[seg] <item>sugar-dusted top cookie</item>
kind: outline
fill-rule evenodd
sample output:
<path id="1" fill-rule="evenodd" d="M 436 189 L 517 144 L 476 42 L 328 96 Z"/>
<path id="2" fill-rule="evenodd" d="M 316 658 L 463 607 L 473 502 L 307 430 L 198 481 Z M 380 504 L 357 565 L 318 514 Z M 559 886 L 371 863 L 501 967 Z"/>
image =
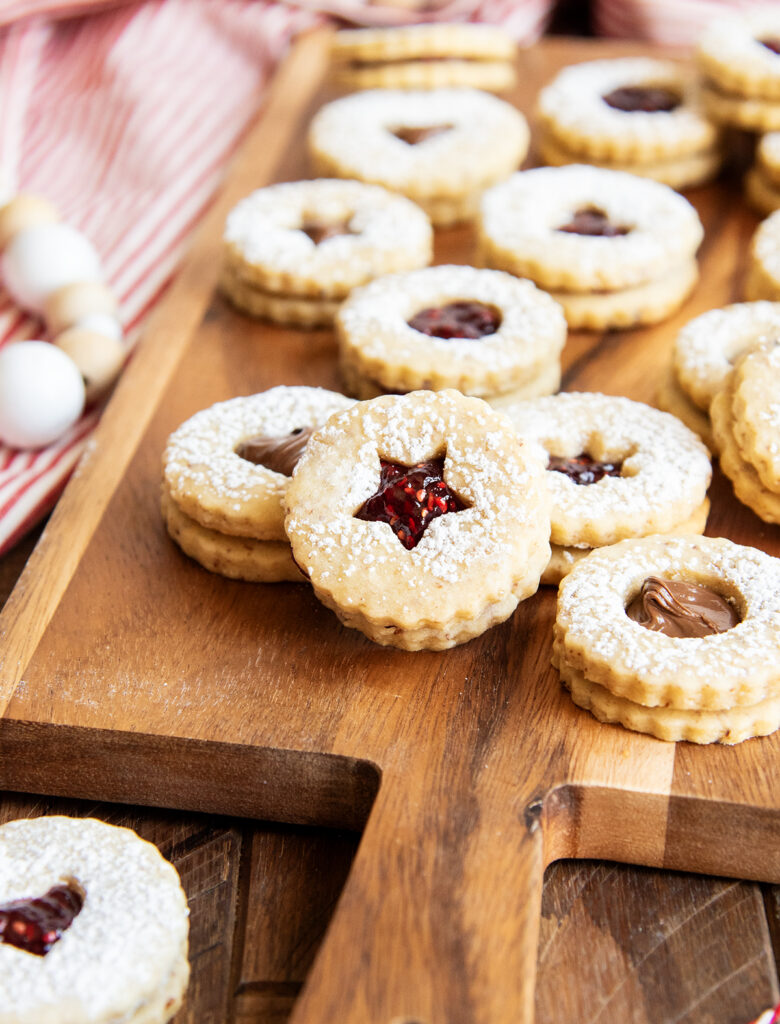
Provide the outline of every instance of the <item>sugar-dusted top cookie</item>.
<path id="1" fill-rule="evenodd" d="M 187 903 L 176 871 L 153 845 L 139 838 L 133 831 L 89 818 L 44 817 L 12 821 L 0 827 L 0 1020 L 5 1024 L 92 1024 L 141 1021 L 158 1024 L 168 1021 L 180 1007 L 189 974 Z"/>
<path id="2" fill-rule="evenodd" d="M 538 95 L 538 113 L 541 120 L 569 148 L 601 159 L 642 162 L 686 155 L 708 149 L 716 143 L 719 131 L 702 113 L 698 102 L 695 76 L 690 69 L 677 62 L 647 58 L 620 58 L 586 62 L 566 67 Z"/>
<path id="3" fill-rule="evenodd" d="M 420 391 L 362 402 L 333 418 L 313 436 L 295 471 L 286 498 L 288 513 L 285 525 L 297 564 L 307 573 L 318 596 L 347 625 L 363 630 L 375 641 L 411 649 L 442 649 L 461 643 L 508 617 L 521 599 L 535 592 L 549 556 L 549 503 L 542 466 L 534 452 L 520 442 L 507 420 L 480 400 L 452 391 Z"/>
<path id="4" fill-rule="evenodd" d="M 451 386 L 471 395 L 491 396 L 525 383 L 548 361 L 557 360 L 566 338 L 566 323 L 558 303 L 531 283 L 502 272 L 463 266 L 444 265 L 382 278 L 352 293 L 338 313 L 336 324 L 342 358 L 390 392 L 429 388 L 437 391 Z"/>
<path id="5" fill-rule="evenodd" d="M 309 132 L 309 146 L 317 165 L 340 177 L 352 177 L 379 184 L 411 196 L 456 197 L 505 177 L 521 163 L 528 149 L 529 133 L 525 119 L 513 106 L 489 94 L 471 89 L 441 89 L 432 91 L 374 90 L 356 94 L 326 104 L 313 118 Z"/>
<path id="6" fill-rule="evenodd" d="M 313 297 L 343 298 L 352 288 L 380 275 L 422 266 L 431 261 L 432 231 L 427 215 L 412 202 L 383 188 L 354 181 L 334 179 L 319 179 L 272 185 L 256 191 L 238 203 L 228 215 L 224 232 L 225 258 L 228 267 L 242 280 L 267 291 Z"/>
<path id="7" fill-rule="evenodd" d="M 711 77 L 722 89 L 744 96 L 780 100 L 780 11 L 775 4 L 765 4 L 759 8 L 713 20 L 700 38 L 697 50 L 697 60 L 704 74 Z"/>
<path id="8" fill-rule="evenodd" d="M 163 478 L 170 498 L 189 516 L 205 527 L 228 534 L 266 540 L 285 540 L 282 502 L 295 462 L 312 430 L 323 425 L 329 416 L 352 405 L 352 400 L 340 394 L 319 388 L 296 386 L 279 386 L 255 395 L 239 397 L 218 403 L 196 413 L 176 429 L 170 437 L 163 458 Z"/>
<path id="9" fill-rule="evenodd" d="M 527 276 L 547 288 L 581 292 L 628 288 L 667 275 L 674 266 L 690 262 L 703 236 L 702 225 L 692 204 L 667 186 L 626 173 L 584 165 L 571 165 L 562 167 L 544 167 L 516 173 L 484 194 L 481 207 L 480 240 L 490 259 L 521 277 Z"/>
<path id="10" fill-rule="evenodd" d="M 709 453 L 698 437 L 673 416 L 627 398 L 591 393 L 572 392 L 501 406 L 522 439 L 541 445 L 547 467 L 546 480 L 552 497 L 551 538 L 554 544 L 591 547 L 614 543 L 627 537 L 666 532 L 688 518 L 704 502 L 711 477 Z"/>

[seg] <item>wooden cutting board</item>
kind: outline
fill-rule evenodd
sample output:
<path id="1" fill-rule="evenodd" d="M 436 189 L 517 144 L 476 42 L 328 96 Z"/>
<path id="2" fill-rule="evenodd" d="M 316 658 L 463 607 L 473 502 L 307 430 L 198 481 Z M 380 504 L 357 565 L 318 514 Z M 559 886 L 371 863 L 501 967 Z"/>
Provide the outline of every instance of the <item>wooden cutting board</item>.
<path id="1" fill-rule="evenodd" d="M 167 436 L 184 418 L 215 401 L 285 383 L 338 387 L 333 334 L 284 330 L 244 319 L 215 295 L 223 217 L 239 198 L 261 184 L 305 176 L 304 126 L 325 97 L 326 37 L 321 33 L 302 39 L 278 74 L 264 109 L 175 283 L 151 322 L 144 343 L 118 388 L 90 450 L 63 498 L 0 621 L 0 787 L 362 829 L 361 845 L 329 931 L 293 1016 L 296 1024 L 531 1024 L 542 871 L 556 857 L 594 857 L 780 882 L 780 734 L 732 748 L 671 745 L 599 723 L 570 703 L 549 661 L 556 591 L 548 587 L 521 605 L 510 621 L 455 651 L 410 653 L 381 648 L 340 625 L 304 585 L 248 585 L 213 576 L 185 558 L 165 535 L 158 509 L 160 457 Z M 739 297 L 745 249 L 756 224 L 733 181 L 692 194 L 706 227 L 701 284 L 679 315 L 654 330 L 572 335 L 565 351 L 565 387 L 652 399 L 676 332 L 690 317 Z M 528 113 L 540 86 L 562 65 L 596 56 L 648 52 L 646 47 L 558 40 L 524 52 L 515 102 Z M 761 522 L 733 499 L 729 484 L 716 474 L 709 531 L 780 555 L 780 530 Z M 470 229 L 439 233 L 437 261 L 469 262 L 474 248 Z"/>

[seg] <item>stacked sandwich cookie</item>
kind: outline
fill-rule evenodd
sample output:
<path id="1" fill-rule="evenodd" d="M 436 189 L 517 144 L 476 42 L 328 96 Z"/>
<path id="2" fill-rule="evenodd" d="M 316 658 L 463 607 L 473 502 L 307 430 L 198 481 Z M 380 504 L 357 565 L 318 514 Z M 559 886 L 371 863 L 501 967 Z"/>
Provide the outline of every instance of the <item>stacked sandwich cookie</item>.
<path id="1" fill-rule="evenodd" d="M 525 119 L 512 105 L 478 90 L 453 88 L 428 91 L 398 90 L 371 90 L 326 103 L 311 121 L 308 140 L 316 173 L 377 183 L 405 195 L 422 207 L 438 228 L 473 219 L 484 190 L 507 177 L 522 163 L 529 146 L 529 131 Z"/>
<path id="2" fill-rule="evenodd" d="M 382 188 L 353 181 L 315 180 L 279 184 L 258 190 L 240 202 L 228 216 L 224 233 L 224 260 L 219 287 L 232 303 L 247 314 L 295 326 L 310 327 L 330 325 L 338 305 L 352 289 L 380 275 L 428 265 L 432 254 L 432 230 L 426 214 L 413 203 Z"/>
<path id="3" fill-rule="evenodd" d="M 768 133 L 762 136 L 756 148 L 754 164 L 747 173 L 744 180 L 746 199 L 761 215 L 767 215 L 780 208 L 780 131 Z"/>
<path id="4" fill-rule="evenodd" d="M 534 169 L 518 173 L 488 191 L 483 198 L 479 228 L 480 258 L 485 265 L 529 278 L 560 302 L 570 327 L 597 329 L 630 327 L 662 321 L 681 305 L 699 278 L 695 254 L 703 236 L 702 226 L 692 205 L 667 186 L 626 173 L 583 165 Z"/>
<path id="5" fill-rule="evenodd" d="M 780 130 L 780 13 L 776 5 L 765 5 L 751 11 L 713 20 L 700 39 L 697 52 L 698 65 L 703 76 L 702 97 L 707 114 L 720 123 L 760 133 Z"/>
<path id="6" fill-rule="evenodd" d="M 495 25 L 470 23 L 434 23 L 400 27 L 344 30 L 334 34 L 331 46 L 334 81 L 354 89 L 390 88 L 423 89 L 464 86 L 500 92 L 512 86 L 516 78 L 514 63 L 517 47 L 512 37 Z"/>
<path id="7" fill-rule="evenodd" d="M 542 572 L 549 559 L 549 501 L 542 464 L 532 447 L 522 443 L 504 418 L 479 399 L 452 391 L 418 391 L 402 396 L 384 396 L 358 404 L 336 416 L 312 437 L 287 489 L 285 526 L 297 563 L 310 579 L 316 595 L 347 626 L 361 631 L 377 643 L 412 650 L 442 650 L 470 640 L 511 615 L 519 602 L 536 592 Z"/>
<path id="8" fill-rule="evenodd" d="M 560 382 L 560 353 L 566 340 L 566 322 L 558 304 L 533 284 L 498 271 L 444 265 L 386 277 L 354 291 L 338 313 L 336 321 L 342 375 L 348 392 L 363 400 L 389 392 L 454 389 L 490 400 L 511 397 L 531 397 L 556 391 Z"/>
<path id="9" fill-rule="evenodd" d="M 780 301 L 780 210 L 765 218 L 758 227 L 752 238 L 748 255 L 748 263 L 744 287 L 745 298 L 752 300 L 766 299 L 773 302 Z"/>
<path id="10" fill-rule="evenodd" d="M 691 534 L 703 532 L 710 507 L 706 494 L 712 474 L 708 452 L 698 438 L 674 417 L 628 398 L 586 393 L 563 393 L 533 401 L 508 403 L 501 406 L 522 439 L 541 446 L 551 498 L 551 558 L 542 576 L 542 583 L 555 584 L 594 549 L 628 538 L 656 534 Z"/>
<path id="11" fill-rule="evenodd" d="M 284 529 L 283 497 L 293 470 L 313 430 L 325 423 L 329 416 L 354 404 L 345 396 L 319 388 L 280 386 L 259 394 L 231 399 L 194 414 L 170 436 L 163 460 L 162 514 L 169 533 L 183 551 L 206 569 L 228 577 L 257 582 L 298 581 L 303 579 L 293 560 Z"/>
<path id="12" fill-rule="evenodd" d="M 677 189 L 704 183 L 716 174 L 722 161 L 720 133 L 700 109 L 694 72 L 675 62 L 645 58 L 626 58 L 587 62 L 564 68 L 540 94 L 537 107 L 541 131 L 538 148 L 546 164 L 586 163 L 648 177 Z"/>
<path id="13" fill-rule="evenodd" d="M 0 827 L 0 1019 L 17 1024 L 116 1024 L 167 1024 L 181 1007 L 189 976 L 187 903 L 175 868 L 162 857 L 157 848 L 128 829 L 115 827 L 98 820 L 55 816 L 11 821 Z"/>
<path id="14" fill-rule="evenodd" d="M 553 660 L 575 703 L 592 712 L 600 721 L 613 723 L 666 740 L 732 744 L 774 732 L 780 725 L 780 559 L 722 538 L 656 536 L 627 541 L 596 551 L 578 563 L 560 585 L 554 633 Z"/>
<path id="15" fill-rule="evenodd" d="M 712 426 L 718 448 L 721 468 L 731 481 L 736 496 L 762 519 L 772 523 L 780 523 L 780 338 L 776 337 L 753 348 L 739 359 L 721 389 L 714 398 L 711 407 Z"/>

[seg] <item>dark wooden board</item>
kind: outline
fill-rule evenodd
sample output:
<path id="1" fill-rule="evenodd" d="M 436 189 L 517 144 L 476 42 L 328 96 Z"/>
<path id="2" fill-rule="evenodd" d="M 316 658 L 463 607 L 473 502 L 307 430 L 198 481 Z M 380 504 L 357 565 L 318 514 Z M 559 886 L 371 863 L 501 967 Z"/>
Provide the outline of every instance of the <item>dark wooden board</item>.
<path id="1" fill-rule="evenodd" d="M 62 501 L 1 621 L 5 655 L 0 676 L 0 782 L 23 789 L 365 829 L 345 890 L 294 1013 L 295 1022 L 499 1024 L 531 1021 L 543 867 L 558 856 L 595 857 L 777 881 L 780 877 L 777 736 L 725 749 L 669 745 L 599 724 L 569 703 L 548 660 L 555 596 L 548 589 L 522 605 L 511 621 L 453 652 L 412 654 L 378 648 L 338 623 L 303 586 L 252 587 L 211 576 L 189 562 L 167 541 L 157 508 L 160 451 L 170 430 L 192 412 L 219 399 L 281 383 L 337 384 L 333 340 L 328 332 L 305 334 L 247 322 L 213 295 L 223 214 L 250 186 L 305 173 L 300 140 L 310 112 L 322 101 L 323 39 L 305 39 L 277 79 L 272 97 L 178 279 L 102 423 L 95 447 Z M 651 331 L 572 337 L 565 354 L 566 387 L 609 391 L 651 401 L 675 333 L 689 317 L 735 298 L 744 248 L 756 222 L 726 184 L 700 190 L 693 196 L 707 228 L 700 287 L 677 316 Z M 566 62 L 627 49 L 555 42 L 524 53 L 517 103 L 528 111 L 539 86 Z M 762 525 L 717 481 L 709 530 L 780 553 L 777 529 Z M 438 259 L 468 262 L 474 239 L 464 230 L 440 233 Z"/>

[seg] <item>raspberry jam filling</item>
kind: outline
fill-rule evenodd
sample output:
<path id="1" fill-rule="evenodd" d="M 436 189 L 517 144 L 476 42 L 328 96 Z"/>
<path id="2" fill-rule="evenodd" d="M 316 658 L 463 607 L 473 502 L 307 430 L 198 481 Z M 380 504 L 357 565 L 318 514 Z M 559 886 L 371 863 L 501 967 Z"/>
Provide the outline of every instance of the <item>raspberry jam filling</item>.
<path id="1" fill-rule="evenodd" d="M 381 473 L 377 492 L 364 503 L 354 517 L 364 521 L 388 523 L 395 534 L 406 549 L 411 550 L 418 544 L 429 524 L 435 519 L 448 513 L 461 511 L 469 507 L 448 486 L 443 479 L 444 457 L 427 460 L 409 467 L 385 460 L 380 460 Z"/>
<path id="2" fill-rule="evenodd" d="M 681 103 L 681 97 L 672 90 L 661 86 L 628 86 L 618 88 L 602 96 L 605 103 L 615 109 L 626 112 L 644 112 L 649 113 L 674 111 Z"/>
<path id="3" fill-rule="evenodd" d="M 549 456 L 547 470 L 563 473 L 577 485 L 588 485 L 596 483 L 606 476 L 617 477 L 621 475 L 622 462 L 603 462 L 595 460 L 585 453 L 573 457 Z"/>
<path id="4" fill-rule="evenodd" d="M 447 339 L 456 338 L 474 340 L 495 333 L 501 325 L 501 314 L 497 308 L 476 301 L 459 301 L 439 307 L 424 308 L 407 322 L 410 327 L 427 335 Z"/>
<path id="5" fill-rule="evenodd" d="M 410 145 L 416 145 L 453 129 L 454 126 L 450 124 L 439 124 L 441 125 L 420 126 L 416 127 L 406 126 L 400 126 L 389 130 L 392 134 L 402 141 Z"/>
<path id="6" fill-rule="evenodd" d="M 242 441 L 234 450 L 238 456 L 256 465 L 261 465 L 270 470 L 290 477 L 314 430 L 308 427 L 295 428 L 289 435 L 270 437 L 260 434 Z"/>
<path id="7" fill-rule="evenodd" d="M 44 956 L 62 936 L 82 909 L 84 898 L 80 891 L 67 883 L 53 886 L 43 897 L 14 900 L 0 907 L 0 943 L 7 944 L 38 956 Z"/>
<path id="8" fill-rule="evenodd" d="M 770 37 L 758 40 L 761 44 L 775 54 L 780 56 L 780 38 L 776 37 Z"/>
<path id="9" fill-rule="evenodd" d="M 350 229 L 348 220 L 336 223 L 328 223 L 312 220 L 303 222 L 299 230 L 304 233 L 317 245 L 331 238 L 347 235 L 353 235 L 357 233 Z"/>
<path id="10" fill-rule="evenodd" d="M 624 226 L 613 224 L 605 212 L 595 207 L 584 207 L 577 210 L 569 222 L 557 228 L 558 231 L 588 236 L 614 237 L 628 234 L 631 229 Z"/>

